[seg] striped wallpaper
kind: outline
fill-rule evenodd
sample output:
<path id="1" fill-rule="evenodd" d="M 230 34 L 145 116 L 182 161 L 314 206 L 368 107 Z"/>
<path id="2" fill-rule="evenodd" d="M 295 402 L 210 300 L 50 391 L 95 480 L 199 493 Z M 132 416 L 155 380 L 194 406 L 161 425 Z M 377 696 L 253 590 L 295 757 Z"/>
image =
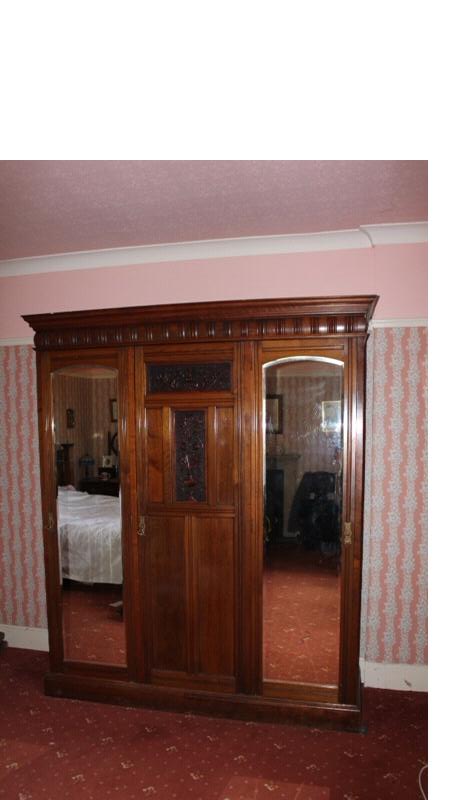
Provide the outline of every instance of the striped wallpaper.
<path id="1" fill-rule="evenodd" d="M 363 599 L 362 654 L 371 662 L 427 664 L 427 367 L 427 329 L 422 327 L 406 328 L 380 328 L 375 330 L 369 340 L 368 367 L 367 461 L 365 496 L 365 529 L 363 571 Z"/>
<path id="2" fill-rule="evenodd" d="M 425 328 L 377 328 L 369 338 L 365 529 L 364 539 L 361 655 L 370 662 L 422 664 L 427 662 L 427 637 L 426 418 L 426 360 L 427 332 Z M 31 346 L 0 347 L 0 623 L 23 626 L 46 627 L 43 551 L 41 535 L 38 450 L 34 353 Z"/>
<path id="3" fill-rule="evenodd" d="M 79 465 L 79 458 L 87 453 L 93 457 L 95 462 L 89 469 L 91 475 L 98 475 L 98 468 L 102 466 L 102 455 L 108 455 L 108 432 L 112 434 L 117 432 L 117 424 L 110 421 L 110 400 L 117 397 L 117 378 L 88 378 L 55 373 L 53 377 L 54 385 L 55 437 L 57 443 L 71 443 L 75 445 L 70 450 L 70 455 L 74 485 L 78 484 L 79 479 L 84 476 L 84 468 Z M 75 413 L 75 424 L 73 428 L 66 428 L 66 408 L 72 408 Z"/>
<path id="4" fill-rule="evenodd" d="M 47 627 L 43 555 L 36 394 L 35 354 L 31 346 L 0 347 L 0 567 L 0 623 L 34 627 Z"/>

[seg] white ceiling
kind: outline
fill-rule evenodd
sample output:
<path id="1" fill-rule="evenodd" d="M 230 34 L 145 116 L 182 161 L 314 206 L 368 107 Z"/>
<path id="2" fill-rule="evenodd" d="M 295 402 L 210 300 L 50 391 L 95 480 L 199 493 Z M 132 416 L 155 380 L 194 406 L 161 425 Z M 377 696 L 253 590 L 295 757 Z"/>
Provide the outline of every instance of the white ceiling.
<path id="1" fill-rule="evenodd" d="M 427 217 L 427 161 L 4 161 L 0 165 L 0 260 L 121 247 L 244 237 L 355 229 L 362 225 L 425 221 Z"/>

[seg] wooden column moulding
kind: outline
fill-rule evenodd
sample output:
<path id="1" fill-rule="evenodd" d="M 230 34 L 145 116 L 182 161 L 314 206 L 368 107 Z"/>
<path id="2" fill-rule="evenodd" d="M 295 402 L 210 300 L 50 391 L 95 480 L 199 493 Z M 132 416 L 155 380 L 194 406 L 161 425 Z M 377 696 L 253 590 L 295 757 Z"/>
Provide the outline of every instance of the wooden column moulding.
<path id="1" fill-rule="evenodd" d="M 51 667 L 44 686 L 49 694 L 269 721 L 304 722 L 358 730 L 361 722 L 359 647 L 363 504 L 365 344 L 376 295 L 214 302 L 31 315 L 24 317 L 36 333 L 42 500 Z M 302 684 L 295 688 L 264 680 L 263 672 L 263 441 L 264 437 L 262 364 L 294 354 L 340 359 L 344 364 L 344 405 L 345 413 L 343 528 L 341 616 L 339 680 L 336 686 Z M 119 376 L 119 439 L 127 667 L 64 660 L 58 534 L 51 522 L 57 517 L 51 374 L 59 365 L 115 365 Z M 192 432 L 183 440 L 182 420 L 192 423 Z M 200 448 L 191 459 L 190 448 Z"/>

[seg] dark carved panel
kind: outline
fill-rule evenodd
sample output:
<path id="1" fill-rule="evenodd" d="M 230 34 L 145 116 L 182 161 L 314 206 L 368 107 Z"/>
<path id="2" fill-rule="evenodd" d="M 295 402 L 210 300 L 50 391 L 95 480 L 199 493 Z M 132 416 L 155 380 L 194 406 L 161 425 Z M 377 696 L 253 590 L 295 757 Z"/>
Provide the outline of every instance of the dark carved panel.
<path id="1" fill-rule="evenodd" d="M 148 393 L 167 392 L 220 391 L 231 391 L 231 363 L 227 362 L 214 363 L 168 364 L 149 365 L 147 369 L 148 383 Z"/>
<path id="2" fill-rule="evenodd" d="M 176 472 L 175 477 L 177 501 L 187 501 L 204 502 L 206 498 L 205 471 L 205 449 L 206 429 L 205 412 L 201 410 L 181 410 L 175 412 L 175 454 Z"/>

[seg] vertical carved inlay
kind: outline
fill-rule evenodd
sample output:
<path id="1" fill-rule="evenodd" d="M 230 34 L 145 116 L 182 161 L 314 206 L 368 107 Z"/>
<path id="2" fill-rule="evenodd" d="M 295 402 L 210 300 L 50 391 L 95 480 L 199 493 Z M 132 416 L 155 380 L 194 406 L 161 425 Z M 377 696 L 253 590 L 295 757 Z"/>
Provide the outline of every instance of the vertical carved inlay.
<path id="1" fill-rule="evenodd" d="M 187 501 L 204 502 L 206 498 L 205 473 L 205 453 L 206 429 L 205 412 L 201 410 L 178 410 L 174 412 L 175 422 L 175 452 L 176 472 L 175 477 L 177 501 Z"/>
<path id="2" fill-rule="evenodd" d="M 231 363 L 227 362 L 214 363 L 170 364 L 149 365 L 147 369 L 148 389 L 149 393 L 167 392 L 220 391 L 231 391 Z"/>

